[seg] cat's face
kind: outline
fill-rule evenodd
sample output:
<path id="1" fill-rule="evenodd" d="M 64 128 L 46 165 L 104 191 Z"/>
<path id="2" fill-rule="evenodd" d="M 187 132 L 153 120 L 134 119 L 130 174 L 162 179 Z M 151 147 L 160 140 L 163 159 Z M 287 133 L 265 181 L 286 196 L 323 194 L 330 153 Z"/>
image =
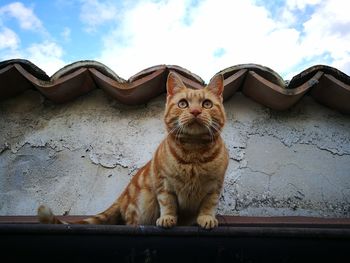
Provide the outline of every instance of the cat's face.
<path id="1" fill-rule="evenodd" d="M 181 138 L 185 136 L 190 137 L 199 137 L 208 138 L 212 140 L 220 133 L 225 123 L 226 118 L 224 108 L 222 103 L 223 81 L 222 76 L 220 75 L 215 76 L 211 81 L 208 86 L 203 89 L 197 90 L 186 88 L 179 76 L 174 73 L 170 73 L 168 76 L 167 85 L 167 100 L 164 118 L 168 132 L 172 134 L 177 138 Z"/>

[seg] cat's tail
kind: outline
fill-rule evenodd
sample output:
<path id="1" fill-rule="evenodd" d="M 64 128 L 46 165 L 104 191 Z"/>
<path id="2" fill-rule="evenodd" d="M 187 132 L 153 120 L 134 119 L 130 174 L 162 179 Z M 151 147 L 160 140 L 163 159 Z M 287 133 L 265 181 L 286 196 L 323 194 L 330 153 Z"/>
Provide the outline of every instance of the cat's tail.
<path id="1" fill-rule="evenodd" d="M 54 215 L 49 207 L 43 205 L 39 206 L 37 213 L 38 214 L 38 218 L 41 223 L 48 224 L 119 224 L 123 223 L 122 221 L 122 217 L 120 211 L 119 202 L 114 202 L 108 209 L 101 213 L 91 217 L 82 220 L 70 222 L 67 222 L 59 219 Z"/>

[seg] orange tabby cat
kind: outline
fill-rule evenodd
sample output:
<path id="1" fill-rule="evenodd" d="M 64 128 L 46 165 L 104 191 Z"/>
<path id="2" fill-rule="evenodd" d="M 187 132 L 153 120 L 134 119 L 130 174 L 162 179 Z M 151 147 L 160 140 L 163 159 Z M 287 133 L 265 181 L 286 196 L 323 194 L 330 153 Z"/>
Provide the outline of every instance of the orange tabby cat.
<path id="1" fill-rule="evenodd" d="M 118 199 L 105 211 L 92 217 L 72 223 L 85 224 L 105 224 L 156 225 L 161 227 L 168 228 L 178 225 L 189 225 L 197 222 L 202 228 L 209 229 L 216 227 L 218 223 L 215 214 L 228 163 L 228 153 L 220 135 L 226 119 L 222 102 L 223 80 L 222 75 L 216 75 L 205 89 L 197 90 L 186 88 L 181 79 L 174 73 L 169 73 L 167 81 L 167 98 L 164 118 L 168 134 L 158 147 L 151 161 L 139 170 Z M 66 222 L 61 221 L 54 216 L 49 208 L 40 205 L 38 212 L 40 222 L 61 224 Z"/>

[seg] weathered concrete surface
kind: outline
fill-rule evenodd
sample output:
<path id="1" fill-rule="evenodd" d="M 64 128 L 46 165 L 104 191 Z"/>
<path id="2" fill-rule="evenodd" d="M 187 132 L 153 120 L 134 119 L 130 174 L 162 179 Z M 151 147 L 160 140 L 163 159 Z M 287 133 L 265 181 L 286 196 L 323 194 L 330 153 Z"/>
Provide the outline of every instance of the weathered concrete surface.
<path id="1" fill-rule="evenodd" d="M 106 208 L 121 192 L 137 169 L 147 162 L 165 134 L 163 122 L 164 96 L 157 98 L 146 105 L 133 107 L 123 105 L 109 98 L 100 89 L 67 104 L 57 106 L 44 99 L 38 92 L 29 91 L 16 98 L 0 103 L 0 215 L 35 215 L 38 204 L 46 203 L 58 214 L 94 214 Z M 255 103 L 239 93 L 225 103 L 228 119 L 223 135 L 230 152 L 230 164 L 218 210 L 220 214 L 235 215 L 301 215 L 343 217 L 350 217 L 350 116 L 343 115 L 319 105 L 307 96 L 291 110 L 284 112 L 275 112 Z"/>

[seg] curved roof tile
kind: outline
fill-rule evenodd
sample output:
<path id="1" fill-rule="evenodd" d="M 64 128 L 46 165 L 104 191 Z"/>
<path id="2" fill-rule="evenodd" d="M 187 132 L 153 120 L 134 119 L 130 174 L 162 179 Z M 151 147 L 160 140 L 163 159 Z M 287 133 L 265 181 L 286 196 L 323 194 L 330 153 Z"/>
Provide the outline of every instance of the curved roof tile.
<path id="1" fill-rule="evenodd" d="M 178 73 L 189 87 L 197 89 L 204 87 L 205 83 L 199 76 L 182 67 L 174 65 L 158 65 L 145 69 L 126 80 L 120 77 L 112 70 L 100 62 L 88 60 L 74 62 L 57 71 L 52 77 L 47 76 L 45 72 L 28 60 L 13 59 L 0 62 L 0 100 L 12 97 L 30 88 L 36 88 L 47 98 L 57 103 L 63 103 L 82 95 L 96 88 L 100 88 L 114 98 L 126 104 L 142 104 L 166 91 L 166 79 L 169 72 L 174 71 Z M 245 95 L 266 106 L 276 110 L 285 110 L 291 107 L 301 99 L 305 94 L 309 94 L 320 103 L 344 113 L 350 113 L 350 77 L 337 69 L 326 65 L 315 65 L 294 76 L 290 82 L 285 81 L 279 74 L 267 67 L 255 64 L 241 64 L 224 69 L 216 73 L 224 75 L 224 100 L 228 100 L 236 91 L 241 90 Z"/>

